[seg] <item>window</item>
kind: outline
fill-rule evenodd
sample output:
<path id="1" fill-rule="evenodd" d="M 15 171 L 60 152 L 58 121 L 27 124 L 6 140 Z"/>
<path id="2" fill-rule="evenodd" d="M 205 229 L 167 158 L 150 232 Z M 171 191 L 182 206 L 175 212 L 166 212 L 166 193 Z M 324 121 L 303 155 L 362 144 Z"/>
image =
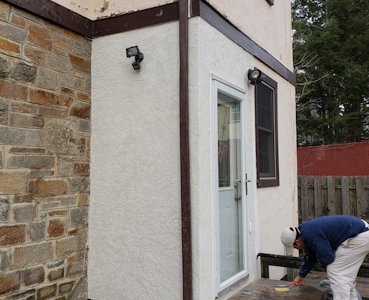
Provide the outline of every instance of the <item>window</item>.
<path id="1" fill-rule="evenodd" d="M 264 187 L 279 186 L 279 180 L 278 156 L 277 113 L 277 83 L 266 75 L 265 80 L 259 84 L 255 85 L 256 91 L 255 89 L 256 95 L 255 99 L 256 103 L 256 142 L 257 164 L 257 179 L 258 187 Z"/>

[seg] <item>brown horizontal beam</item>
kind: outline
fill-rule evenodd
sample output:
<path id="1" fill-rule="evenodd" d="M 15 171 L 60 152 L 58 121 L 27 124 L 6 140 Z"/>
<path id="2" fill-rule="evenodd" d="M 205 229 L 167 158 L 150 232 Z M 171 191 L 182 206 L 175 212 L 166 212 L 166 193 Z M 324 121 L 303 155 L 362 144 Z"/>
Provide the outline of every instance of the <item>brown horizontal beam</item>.
<path id="1" fill-rule="evenodd" d="M 39 16 L 47 20 L 55 23 L 89 38 L 92 38 L 93 21 L 74 12 L 56 3 L 49 0 L 3 0 L 3 1 L 15 6 L 23 9 Z"/>
<path id="2" fill-rule="evenodd" d="M 296 84 L 296 78 L 294 73 L 286 67 L 263 48 L 241 31 L 232 24 L 206 2 L 203 0 L 195 0 L 193 4 L 193 13 L 196 13 L 203 19 L 245 50 L 269 67 L 289 82 L 294 85 Z"/>
<path id="3" fill-rule="evenodd" d="M 93 21 L 74 12 L 50 0 L 2 0 L 8 3 L 28 11 L 89 38 L 93 38 L 132 30 L 179 20 L 179 3 L 175 2 L 160 6 L 117 16 L 113 16 Z M 191 16 L 199 16 L 217 29 L 245 50 L 258 59 L 292 84 L 296 84 L 295 74 L 286 67 L 263 48 L 234 26 L 204 0 L 191 0 Z"/>
<path id="4" fill-rule="evenodd" d="M 164 23 L 177 20 L 179 19 L 179 7 L 178 2 L 174 2 L 169 4 L 143 10 L 108 18 L 95 20 L 93 24 L 93 37 L 97 37 L 102 36 L 128 31 L 145 27 Z"/>

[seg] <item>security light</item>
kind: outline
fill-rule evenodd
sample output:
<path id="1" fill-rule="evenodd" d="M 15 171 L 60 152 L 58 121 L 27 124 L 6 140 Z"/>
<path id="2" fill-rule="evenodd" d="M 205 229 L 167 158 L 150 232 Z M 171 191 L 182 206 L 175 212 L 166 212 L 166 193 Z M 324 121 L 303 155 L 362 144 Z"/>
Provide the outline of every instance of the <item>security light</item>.
<path id="1" fill-rule="evenodd" d="M 248 72 L 248 79 L 250 80 L 250 84 L 254 84 L 253 85 L 261 83 L 265 78 L 265 76 L 259 69 L 255 68 L 253 69 L 249 69 Z"/>
<path id="2" fill-rule="evenodd" d="M 144 58 L 144 54 L 139 50 L 138 46 L 133 46 L 126 49 L 126 56 L 129 58 L 134 56 L 135 57 L 135 61 L 132 64 L 134 70 L 139 70 L 140 68 L 140 64 Z"/>

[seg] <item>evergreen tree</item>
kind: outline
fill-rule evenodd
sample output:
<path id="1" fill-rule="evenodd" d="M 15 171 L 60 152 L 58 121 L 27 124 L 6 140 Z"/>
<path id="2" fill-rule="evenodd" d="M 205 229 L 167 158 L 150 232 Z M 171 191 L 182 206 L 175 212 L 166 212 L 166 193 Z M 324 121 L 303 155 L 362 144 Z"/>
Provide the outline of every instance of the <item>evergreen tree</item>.
<path id="1" fill-rule="evenodd" d="M 297 121 L 298 145 L 312 145 L 353 142 L 369 140 L 369 0 L 292 0 L 294 39 L 294 58 L 297 81 L 296 91 L 297 95 Z"/>

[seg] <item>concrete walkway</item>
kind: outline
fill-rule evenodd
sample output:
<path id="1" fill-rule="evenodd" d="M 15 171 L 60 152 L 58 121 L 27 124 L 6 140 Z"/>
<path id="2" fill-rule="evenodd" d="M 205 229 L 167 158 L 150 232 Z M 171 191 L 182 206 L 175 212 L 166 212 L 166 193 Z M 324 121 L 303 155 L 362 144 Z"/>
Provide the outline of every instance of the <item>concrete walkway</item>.
<path id="1" fill-rule="evenodd" d="M 369 299 L 369 278 L 359 277 L 357 277 L 356 283 L 356 287 L 360 294 L 363 299 L 363 300 L 368 299 Z M 319 286 L 319 282 L 327 279 L 326 273 L 324 272 L 320 272 L 312 271 L 305 279 L 305 283 L 312 286 Z"/>
<path id="2" fill-rule="evenodd" d="M 277 300 L 281 299 L 286 300 L 319 300 L 325 298 L 325 290 L 320 288 L 316 286 L 307 285 L 301 286 L 289 286 L 288 282 L 268 279 L 258 279 L 243 289 L 233 296 L 227 299 L 230 300 Z M 288 287 L 288 291 L 276 291 L 280 285 L 284 285 Z"/>

